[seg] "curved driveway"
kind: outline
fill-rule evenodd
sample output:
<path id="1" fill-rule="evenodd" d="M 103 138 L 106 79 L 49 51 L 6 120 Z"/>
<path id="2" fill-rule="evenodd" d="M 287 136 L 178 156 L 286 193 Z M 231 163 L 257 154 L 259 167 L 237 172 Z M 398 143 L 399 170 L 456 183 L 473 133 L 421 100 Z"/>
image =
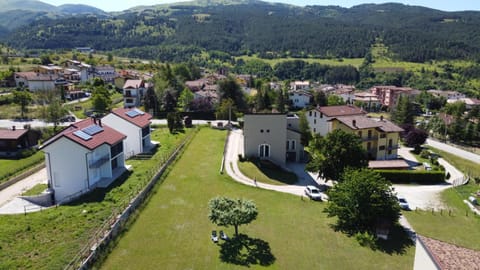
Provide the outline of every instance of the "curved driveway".
<path id="1" fill-rule="evenodd" d="M 243 135 L 242 130 L 236 129 L 231 131 L 228 140 L 225 156 L 225 169 L 228 175 L 237 181 L 246 185 L 259 187 L 265 189 L 288 193 L 300 196 L 304 196 L 304 190 L 306 185 L 316 185 L 316 182 L 314 181 L 312 176 L 304 171 L 302 164 L 290 164 L 286 166 L 293 171 L 299 176 L 299 181 L 294 185 L 274 185 L 257 182 L 243 175 L 238 167 L 238 158 L 239 154 L 243 155 Z"/>

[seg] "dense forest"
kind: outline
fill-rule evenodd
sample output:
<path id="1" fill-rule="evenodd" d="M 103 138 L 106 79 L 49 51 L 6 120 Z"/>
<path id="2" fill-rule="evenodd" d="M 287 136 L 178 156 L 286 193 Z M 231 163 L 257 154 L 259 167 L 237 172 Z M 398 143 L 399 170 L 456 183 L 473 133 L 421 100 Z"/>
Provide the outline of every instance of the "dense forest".
<path id="1" fill-rule="evenodd" d="M 50 18 L 42 17 L 29 24 L 21 26 L 9 31 L 3 39 L 8 45 L 18 49 L 68 49 L 81 46 L 89 46 L 99 50 L 116 50 L 125 56 L 170 61 L 186 60 L 204 50 L 210 51 L 215 50 L 234 55 L 256 54 L 264 58 L 290 57 L 345 58 L 357 58 L 365 56 L 374 42 L 379 38 L 389 47 L 392 59 L 416 62 L 444 59 L 480 59 L 480 12 L 446 12 L 420 7 L 397 4 L 365 5 L 356 6 L 348 9 L 334 6 L 312 6 L 300 7 L 282 4 L 274 4 L 258 1 L 238 2 L 233 4 L 201 5 L 183 5 L 157 6 L 140 10 L 129 10 L 106 17 L 77 15 L 66 18 Z M 0 28 L 0 33 L 8 30 Z"/>

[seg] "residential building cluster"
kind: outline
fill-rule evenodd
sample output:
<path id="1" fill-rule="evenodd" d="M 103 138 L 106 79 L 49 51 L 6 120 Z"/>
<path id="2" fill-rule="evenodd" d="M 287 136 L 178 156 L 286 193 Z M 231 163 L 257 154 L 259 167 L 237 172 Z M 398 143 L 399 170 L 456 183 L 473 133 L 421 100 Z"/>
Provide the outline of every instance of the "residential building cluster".
<path id="1" fill-rule="evenodd" d="M 320 107 L 306 111 L 305 115 L 309 125 L 311 133 L 325 136 L 334 130 L 339 129 L 358 136 L 361 140 L 363 147 L 366 151 L 370 160 L 397 160 L 400 140 L 400 133 L 404 130 L 383 117 L 377 118 L 368 117 L 363 109 L 352 105 Z M 304 158 L 304 147 L 301 143 L 301 135 L 299 127 L 299 117 L 295 115 L 275 114 L 246 114 L 244 118 L 244 156 L 270 160 L 282 166 L 287 162 L 298 162 Z"/>

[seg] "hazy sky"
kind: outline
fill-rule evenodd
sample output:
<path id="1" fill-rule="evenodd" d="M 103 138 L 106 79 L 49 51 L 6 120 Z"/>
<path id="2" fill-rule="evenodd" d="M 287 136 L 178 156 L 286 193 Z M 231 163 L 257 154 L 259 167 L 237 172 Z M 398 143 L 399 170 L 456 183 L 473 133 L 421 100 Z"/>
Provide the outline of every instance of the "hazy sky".
<path id="1" fill-rule="evenodd" d="M 311 5 L 336 5 L 345 7 L 349 7 L 364 3 L 374 3 L 397 2 L 412 5 L 424 6 L 447 11 L 476 10 L 480 10 L 480 0 L 396 0 L 385 0 L 381 1 L 377 0 L 266 0 L 269 2 L 279 2 L 292 4 L 300 6 Z M 43 2 L 55 5 L 57 6 L 65 3 L 90 5 L 101 9 L 105 11 L 119 11 L 140 5 L 151 5 L 177 2 L 181 2 L 177 0 L 40 0 Z"/>

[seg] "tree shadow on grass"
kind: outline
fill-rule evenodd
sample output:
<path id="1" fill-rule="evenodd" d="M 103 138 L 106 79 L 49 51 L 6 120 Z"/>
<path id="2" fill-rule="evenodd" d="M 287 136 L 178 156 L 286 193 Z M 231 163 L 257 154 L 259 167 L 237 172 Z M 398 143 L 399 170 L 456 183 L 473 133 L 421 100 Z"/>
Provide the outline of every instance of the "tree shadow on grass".
<path id="1" fill-rule="evenodd" d="M 228 240 L 221 244 L 220 255 L 220 259 L 224 262 L 238 265 L 247 266 L 258 264 L 264 266 L 268 266 L 274 263 L 276 259 L 272 253 L 269 244 L 265 241 L 258 238 L 250 238 L 248 235 L 240 234 L 233 238 Z"/>
<path id="2" fill-rule="evenodd" d="M 415 244 L 410 237 L 411 232 L 407 232 L 400 224 L 396 224 L 390 229 L 389 236 L 388 240 L 377 239 L 376 243 L 376 247 L 378 250 L 388 254 L 405 254 L 407 249 Z"/>
<path id="3" fill-rule="evenodd" d="M 343 230 L 338 224 L 330 224 L 330 226 L 334 231 L 339 232 L 345 233 L 348 237 L 356 237 L 360 245 L 367 247 L 373 250 L 377 250 L 390 255 L 395 254 L 401 255 L 406 253 L 407 249 L 415 244 L 409 236 L 415 232 L 408 231 L 398 223 L 391 227 L 388 235 L 388 239 L 386 240 L 379 238 L 374 237 L 373 241 L 366 240 L 362 241 L 357 238 L 356 232 L 348 231 Z"/>

